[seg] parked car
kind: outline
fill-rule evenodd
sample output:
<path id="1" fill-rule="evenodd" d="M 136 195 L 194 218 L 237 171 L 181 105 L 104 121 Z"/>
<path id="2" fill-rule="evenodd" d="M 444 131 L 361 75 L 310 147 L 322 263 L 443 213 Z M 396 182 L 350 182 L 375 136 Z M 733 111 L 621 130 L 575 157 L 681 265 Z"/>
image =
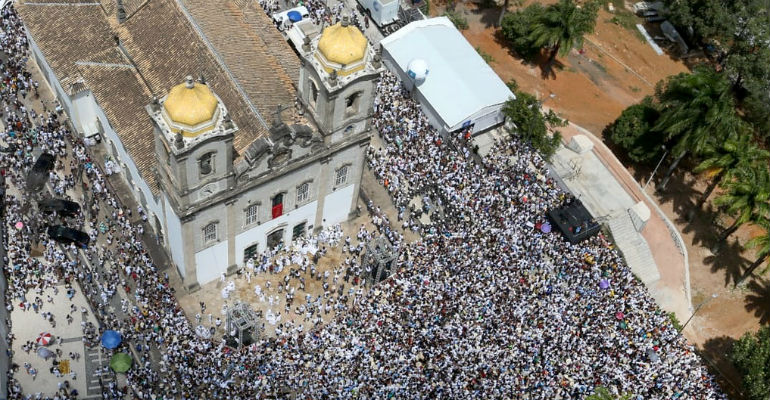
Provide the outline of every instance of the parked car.
<path id="1" fill-rule="evenodd" d="M 55 158 L 51 153 L 42 153 L 38 158 L 27 176 L 26 187 L 28 192 L 33 192 L 40 191 L 45 185 L 49 178 L 49 172 L 54 168 Z"/>
<path id="2" fill-rule="evenodd" d="M 63 199 L 50 198 L 41 201 L 38 203 L 38 207 L 41 212 L 50 213 L 57 212 L 60 216 L 71 217 L 77 216 L 80 212 L 81 208 L 79 204 L 75 202 Z"/>
<path id="3" fill-rule="evenodd" d="M 90 237 L 85 232 L 60 225 L 48 226 L 47 231 L 49 238 L 63 244 L 68 244 L 73 243 L 81 247 L 86 248 L 90 241 Z"/>

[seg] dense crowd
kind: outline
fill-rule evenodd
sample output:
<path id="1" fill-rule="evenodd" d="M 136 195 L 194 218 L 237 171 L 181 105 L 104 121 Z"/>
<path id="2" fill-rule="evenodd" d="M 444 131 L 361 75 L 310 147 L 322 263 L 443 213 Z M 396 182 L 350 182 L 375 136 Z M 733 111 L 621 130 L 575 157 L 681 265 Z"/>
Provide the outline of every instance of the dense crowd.
<path id="1" fill-rule="evenodd" d="M 369 208 L 378 231 L 387 236 L 400 251 L 396 274 L 368 291 L 342 291 L 336 301 L 327 298 L 305 299 L 316 310 L 330 306 L 340 309 L 339 316 L 323 326 L 316 318 L 311 329 L 283 328 L 276 338 L 265 338 L 237 351 L 218 339 L 200 338 L 178 303 L 167 274 L 161 273 L 142 244 L 143 218 L 132 218 L 132 209 L 121 206 L 86 147 L 60 123 L 55 109 L 33 118 L 20 102 L 34 83 L 24 69 L 27 51 L 22 25 L 10 7 L 3 10 L 3 104 L 6 129 L 2 137 L 12 148 L 0 161 L 10 184 L 23 189 L 26 172 L 34 161 L 33 147 L 57 154 L 57 166 L 51 174 L 50 186 L 65 194 L 82 185 L 84 214 L 69 222 L 108 244 L 65 249 L 42 237 L 43 262 L 30 255 L 42 226 L 56 217 L 39 215 L 24 194 L 6 197 L 8 306 L 34 307 L 27 290 L 52 290 L 62 281 L 70 285 L 67 290 L 82 289 L 103 322 L 99 328 L 83 325 L 85 345 L 95 346 L 101 329 L 117 329 L 141 355 L 127 375 L 131 397 L 143 399 L 257 398 L 272 394 L 296 393 L 299 398 L 519 398 L 540 399 L 581 398 L 603 385 L 618 393 L 632 392 L 635 399 L 725 399 L 690 345 L 679 335 L 617 253 L 600 235 L 574 246 L 555 233 L 544 233 L 536 228 L 545 222 L 545 211 L 572 199 L 549 176 L 544 160 L 528 145 L 511 136 L 497 142 L 487 157 L 479 158 L 470 149 L 467 132 L 441 137 L 393 75 L 385 73 L 378 84 L 374 123 L 385 146 L 368 150 L 368 165 L 392 197 L 402 223 L 399 227 L 373 205 Z M 334 229 L 333 238 L 321 240 L 346 246 L 347 259 L 334 273 L 352 278 L 365 275 L 357 259 L 361 244 L 374 234 L 363 228 L 354 242 Z M 271 273 L 283 266 L 297 264 L 310 270 L 314 261 L 301 257 L 292 263 L 270 254 L 247 265 L 247 274 Z M 414 208 L 415 198 L 441 207 L 427 225 L 419 221 L 422 208 Z M 130 294 L 133 300 L 122 302 L 119 312 L 106 307 L 118 290 Z M 103 388 L 103 398 L 119 398 L 125 394 L 112 383 Z M 421 233 L 422 239 L 410 244 L 401 240 L 403 229 Z M 24 398 L 17 381 L 11 380 L 10 398 Z M 65 385 L 55 399 L 78 397 Z M 11 220 L 24 222 L 22 229 L 14 229 Z"/>

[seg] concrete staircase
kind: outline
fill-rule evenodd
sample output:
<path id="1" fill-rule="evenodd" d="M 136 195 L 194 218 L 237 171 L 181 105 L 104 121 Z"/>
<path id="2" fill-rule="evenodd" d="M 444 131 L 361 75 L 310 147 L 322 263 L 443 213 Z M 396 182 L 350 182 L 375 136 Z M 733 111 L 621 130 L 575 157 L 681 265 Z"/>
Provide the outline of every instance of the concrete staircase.
<path id="1" fill-rule="evenodd" d="M 660 274 L 648 245 L 639 232 L 637 232 L 628 210 L 622 210 L 611 213 L 607 221 L 614 240 L 618 248 L 622 253 L 628 265 L 634 274 L 641 279 L 644 283 L 648 285 L 657 281 L 660 279 Z"/>

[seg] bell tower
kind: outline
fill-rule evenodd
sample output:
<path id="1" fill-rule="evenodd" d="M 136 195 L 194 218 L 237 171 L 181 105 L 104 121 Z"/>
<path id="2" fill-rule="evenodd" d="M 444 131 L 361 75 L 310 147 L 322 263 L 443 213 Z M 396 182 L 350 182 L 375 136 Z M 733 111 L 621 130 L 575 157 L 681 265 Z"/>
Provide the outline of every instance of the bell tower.
<path id="1" fill-rule="evenodd" d="M 341 22 L 325 28 L 321 35 L 311 40 L 307 38 L 300 50 L 302 63 L 298 88 L 300 101 L 323 135 L 326 143 L 330 145 L 369 131 L 369 121 L 372 115 L 376 81 L 383 68 L 380 57 L 358 28 L 350 23 L 348 16 L 344 16 Z"/>
<path id="2" fill-rule="evenodd" d="M 234 183 L 233 162 L 234 153 L 233 140 L 237 128 L 217 95 L 212 92 L 202 76 L 195 82 L 191 76 L 187 76 L 184 82 L 172 88 L 167 95 L 160 99 L 155 99 L 146 108 L 154 123 L 154 136 L 158 170 L 158 183 L 161 189 L 181 212 L 231 187 Z"/>

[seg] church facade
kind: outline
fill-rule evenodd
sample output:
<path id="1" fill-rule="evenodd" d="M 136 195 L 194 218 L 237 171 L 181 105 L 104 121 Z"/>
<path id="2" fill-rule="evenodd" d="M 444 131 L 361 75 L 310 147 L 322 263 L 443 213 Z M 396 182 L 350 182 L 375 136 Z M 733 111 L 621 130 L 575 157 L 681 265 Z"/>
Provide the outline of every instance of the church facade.
<path id="1" fill-rule="evenodd" d="M 92 117 L 98 124 L 104 150 L 124 168 L 121 176 L 135 191 L 136 199 L 150 215 L 151 226 L 157 232 L 187 287 L 192 290 L 244 264 L 249 257 L 327 226 L 345 221 L 355 211 L 370 133 L 370 122 L 376 80 L 382 68 L 378 55 L 359 30 L 344 20 L 305 42 L 295 54 L 299 62 L 289 93 L 297 103 L 278 102 L 272 110 L 254 107 L 259 98 L 243 88 L 225 63 L 223 75 L 231 75 L 230 82 L 212 74 L 212 67 L 195 79 L 192 70 L 166 89 L 141 90 L 141 85 L 152 86 L 149 69 L 163 67 L 149 63 L 143 68 L 118 41 L 117 56 L 122 57 L 140 90 L 136 90 L 136 102 L 111 102 L 114 94 L 103 90 L 90 71 L 79 70 L 78 78 L 59 79 L 59 73 L 49 60 L 56 57 L 51 47 L 36 39 L 36 28 L 29 29 L 34 55 L 78 131 L 84 133 Z M 121 131 L 121 118 L 112 107 L 133 107 L 140 99 L 140 92 L 145 102 L 138 107 L 142 115 L 133 113 L 141 122 Z M 150 0 L 150 4 L 164 2 L 168 13 L 175 11 L 170 0 Z M 196 22 L 190 10 L 180 9 L 190 22 Z M 21 11 L 22 17 L 36 10 L 30 7 Z M 142 137 L 127 134 L 133 127 Z M 141 152 L 136 140 L 141 140 L 146 149 Z M 259 79 L 278 79 L 282 76 L 263 76 Z"/>

